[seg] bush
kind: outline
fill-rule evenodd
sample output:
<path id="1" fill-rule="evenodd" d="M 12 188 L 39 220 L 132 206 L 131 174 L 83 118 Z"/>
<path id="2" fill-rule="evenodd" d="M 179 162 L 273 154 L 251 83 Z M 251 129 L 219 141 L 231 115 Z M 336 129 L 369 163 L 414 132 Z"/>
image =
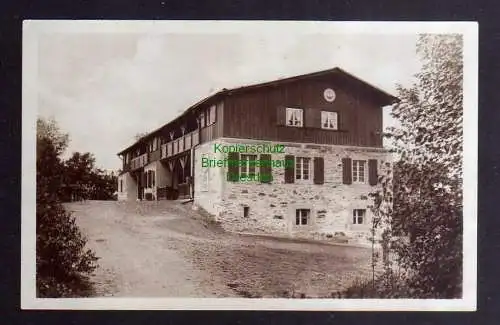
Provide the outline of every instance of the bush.
<path id="1" fill-rule="evenodd" d="M 38 297 L 68 297 L 89 296 L 92 292 L 92 285 L 89 279 L 90 274 L 95 270 L 97 258 L 91 250 L 85 248 L 86 240 L 82 235 L 70 213 L 66 212 L 60 201 L 62 195 L 63 174 L 64 166 L 60 157 L 67 143 L 67 136 L 59 133 L 55 122 L 48 123 L 42 120 L 37 120 L 37 169 L 36 192 L 36 284 Z"/>
<path id="2" fill-rule="evenodd" d="M 47 193 L 37 193 L 37 238 L 36 242 L 37 296 L 42 297 L 64 297 L 89 296 L 93 290 L 88 276 L 95 270 L 97 258 L 91 250 L 85 248 L 86 240 L 79 231 L 74 219 L 53 196 Z"/>
<path id="3" fill-rule="evenodd" d="M 408 287 L 404 278 L 403 277 L 392 272 L 384 272 L 383 274 L 375 278 L 375 281 L 371 280 L 356 279 L 350 287 L 344 291 L 336 294 L 332 294 L 332 297 L 336 296 L 339 298 L 371 298 L 375 299 L 377 298 L 381 299 L 412 298 L 416 298 L 413 290 Z"/>

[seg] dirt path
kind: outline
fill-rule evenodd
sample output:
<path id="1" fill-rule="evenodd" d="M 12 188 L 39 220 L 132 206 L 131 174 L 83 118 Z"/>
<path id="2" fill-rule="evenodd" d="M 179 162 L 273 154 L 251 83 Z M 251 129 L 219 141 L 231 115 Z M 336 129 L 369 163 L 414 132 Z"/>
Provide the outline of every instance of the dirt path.
<path id="1" fill-rule="evenodd" d="M 152 227 L 155 223 L 164 222 L 174 222 L 178 217 L 169 213 L 159 216 L 149 215 L 151 210 L 140 211 L 134 210 L 131 206 L 114 202 L 87 202 L 70 204 L 68 208 L 73 211 L 83 232 L 89 239 L 88 246 L 95 251 L 99 258 L 99 267 L 94 278 L 96 285 L 97 295 L 124 297 L 215 297 L 235 295 L 233 291 L 214 279 L 199 271 L 188 261 L 183 256 L 175 243 L 180 240 L 186 240 L 187 235 L 183 235 L 165 228 Z"/>
<path id="2" fill-rule="evenodd" d="M 370 271 L 369 261 L 370 251 L 366 249 L 282 240 L 277 239 L 229 234 L 207 226 L 200 220 L 198 215 L 187 207 L 171 201 L 149 202 L 91 202 L 67 204 L 67 209 L 73 211 L 82 232 L 90 238 L 88 245 L 100 257 L 99 266 L 94 279 L 98 296 L 155 297 L 281 297 L 304 294 L 310 297 L 324 297 L 349 285 L 356 277 L 367 276 Z"/>

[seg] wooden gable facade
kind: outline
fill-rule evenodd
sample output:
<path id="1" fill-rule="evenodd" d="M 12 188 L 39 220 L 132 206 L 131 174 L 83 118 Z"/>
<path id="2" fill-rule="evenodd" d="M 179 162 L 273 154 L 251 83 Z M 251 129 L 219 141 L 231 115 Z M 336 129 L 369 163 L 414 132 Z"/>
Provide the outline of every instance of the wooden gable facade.
<path id="1" fill-rule="evenodd" d="M 119 153 L 123 161 L 123 172 L 131 172 L 141 191 L 151 187 L 151 175 L 144 168 L 149 164 L 157 161 L 176 175 L 179 183 L 174 185 L 182 189 L 192 188 L 193 166 L 193 151 L 196 146 L 222 137 L 280 142 L 294 142 L 369 147 L 382 147 L 382 107 L 394 103 L 398 99 L 337 68 L 330 70 L 233 89 L 225 89 L 193 105 L 177 118 L 150 133 Z M 287 118 L 290 109 L 301 111 L 301 126 L 288 126 Z M 335 128 L 325 129 L 322 125 L 325 111 L 336 116 Z M 325 93 L 326 89 L 334 94 L 334 100 L 327 100 Z"/>
<path id="2" fill-rule="evenodd" d="M 315 77 L 292 80 L 285 82 L 278 82 L 260 87 L 245 89 L 228 94 L 224 101 L 224 119 L 223 136 L 225 137 L 274 141 L 375 147 L 382 147 L 382 107 L 392 103 L 390 98 L 383 98 L 373 90 L 359 82 L 334 73 Z M 286 108 L 297 108 L 303 110 L 303 127 L 292 127 L 286 126 Z M 336 130 L 325 129 L 321 128 L 321 111 L 335 112 L 338 119 L 338 126 Z M 325 100 L 324 93 L 326 89 L 333 89 L 336 95 L 332 102 Z"/>

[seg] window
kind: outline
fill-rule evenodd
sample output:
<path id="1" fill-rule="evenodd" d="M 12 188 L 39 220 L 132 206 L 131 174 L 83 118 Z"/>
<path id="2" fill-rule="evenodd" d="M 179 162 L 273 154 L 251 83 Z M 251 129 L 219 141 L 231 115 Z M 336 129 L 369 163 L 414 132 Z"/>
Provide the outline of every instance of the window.
<path id="1" fill-rule="evenodd" d="M 158 148 L 158 139 L 156 138 L 154 138 L 152 144 L 152 151 L 156 151 Z"/>
<path id="2" fill-rule="evenodd" d="M 244 218 L 248 218 L 249 216 L 249 208 L 248 206 L 244 206 L 243 211 L 243 216 Z"/>
<path id="3" fill-rule="evenodd" d="M 310 158 L 298 157 L 296 157 L 295 168 L 295 178 L 298 180 L 307 180 L 309 179 L 310 171 Z"/>
<path id="4" fill-rule="evenodd" d="M 201 112 L 199 119 L 200 117 L 200 128 L 206 127 L 205 126 L 205 113 L 203 112 Z"/>
<path id="5" fill-rule="evenodd" d="M 216 105 L 212 105 L 207 112 L 207 126 L 215 123 Z"/>
<path id="6" fill-rule="evenodd" d="M 338 116 L 336 112 L 321 111 L 321 128 L 326 129 L 338 130 Z"/>
<path id="7" fill-rule="evenodd" d="M 240 160 L 240 175 L 241 179 L 245 178 L 249 178 L 251 179 L 255 178 L 255 171 L 257 155 L 248 155 L 242 154 Z"/>
<path id="8" fill-rule="evenodd" d="M 296 209 L 296 216 L 295 225 L 307 225 L 309 224 L 310 214 L 310 209 Z"/>
<path id="9" fill-rule="evenodd" d="M 303 125 L 303 111 L 302 109 L 290 108 L 286 108 L 286 125 L 289 126 L 302 127 Z"/>
<path id="10" fill-rule="evenodd" d="M 152 187 L 155 187 L 155 171 L 152 171 L 151 173 Z"/>
<path id="11" fill-rule="evenodd" d="M 365 179 L 366 161 L 364 160 L 352 160 L 352 182 L 355 183 L 365 183 Z"/>
<path id="12" fill-rule="evenodd" d="M 365 222 L 366 209 L 354 209 L 353 212 L 353 224 L 364 224 Z"/>
<path id="13" fill-rule="evenodd" d="M 123 180 L 120 180 L 120 192 L 123 192 Z"/>

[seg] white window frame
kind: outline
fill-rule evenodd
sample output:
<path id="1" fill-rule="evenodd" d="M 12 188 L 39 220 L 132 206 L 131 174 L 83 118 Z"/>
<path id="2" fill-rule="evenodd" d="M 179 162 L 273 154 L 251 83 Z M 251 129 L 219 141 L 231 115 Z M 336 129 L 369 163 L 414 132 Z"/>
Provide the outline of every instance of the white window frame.
<path id="1" fill-rule="evenodd" d="M 303 127 L 304 121 L 304 110 L 299 108 L 288 108 L 287 106 L 286 111 L 286 126 L 295 127 Z M 292 120 L 292 123 L 289 123 L 290 120 Z"/>
<path id="2" fill-rule="evenodd" d="M 366 209 L 353 209 L 352 218 L 352 224 L 355 225 L 365 225 L 366 223 L 367 213 Z M 359 222 L 360 220 L 361 217 L 361 222 Z M 363 211 L 362 212 L 362 213 L 359 212 Z"/>
<path id="3" fill-rule="evenodd" d="M 295 180 L 310 180 L 311 178 L 311 158 L 305 157 L 295 157 Z M 304 173 L 306 170 L 307 172 L 307 178 L 304 178 Z M 307 163 L 307 168 L 308 169 L 304 168 L 305 164 L 306 161 Z"/>
<path id="4" fill-rule="evenodd" d="M 245 175 L 244 178 L 249 177 L 249 175 L 253 174 L 252 178 L 255 178 L 256 172 L 256 167 L 257 155 L 249 154 L 241 154 L 240 159 L 241 162 L 246 162 L 244 163 L 240 163 L 240 172 L 239 176 L 242 177 Z M 253 166 L 252 166 L 251 161 L 253 161 Z M 253 172 L 250 171 L 253 167 Z"/>
<path id="5" fill-rule="evenodd" d="M 295 220 L 294 225 L 297 226 L 307 226 L 311 225 L 311 218 L 312 212 L 311 214 L 311 209 L 305 209 L 301 208 L 299 209 L 295 209 Z M 306 223 L 302 223 L 303 221 L 303 217 L 304 217 L 303 213 L 305 213 L 306 221 Z"/>
<path id="6" fill-rule="evenodd" d="M 354 160 L 353 158 L 352 163 L 352 183 L 363 184 L 365 184 L 367 179 L 367 161 L 365 160 Z"/>
<path id="7" fill-rule="evenodd" d="M 337 112 L 327 111 L 321 111 L 321 128 L 324 129 L 334 130 L 338 130 L 338 114 Z M 327 124 L 326 126 L 324 125 Z"/>

